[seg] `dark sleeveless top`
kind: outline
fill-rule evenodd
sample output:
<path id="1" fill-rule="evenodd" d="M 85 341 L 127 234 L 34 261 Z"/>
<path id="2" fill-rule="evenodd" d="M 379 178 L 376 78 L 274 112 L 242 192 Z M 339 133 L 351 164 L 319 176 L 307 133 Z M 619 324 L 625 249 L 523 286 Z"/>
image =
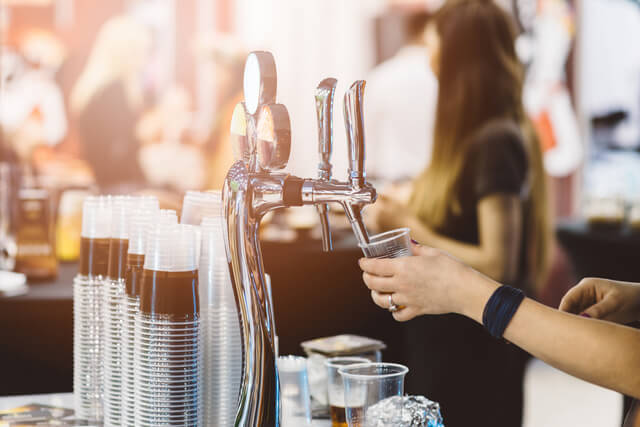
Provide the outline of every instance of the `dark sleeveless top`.
<path id="1" fill-rule="evenodd" d="M 450 314 L 438 316 L 421 316 L 401 325 L 407 344 L 411 350 L 402 361 L 411 366 L 411 375 L 407 375 L 405 391 L 410 394 L 422 394 L 440 403 L 447 427 L 477 427 L 520 426 L 522 421 L 523 386 L 522 381 L 527 356 L 521 349 L 493 338 L 477 323 L 460 315 Z M 467 154 L 456 192 L 459 196 L 460 212 L 449 214 L 444 225 L 437 230 L 440 234 L 465 243 L 475 244 L 479 242 L 477 207 L 482 199 L 496 194 L 520 196 L 525 204 L 528 199 L 527 193 L 529 164 L 523 136 L 515 122 L 506 120 L 487 124 L 474 135 L 473 145 Z M 525 255 L 526 233 L 522 230 L 521 262 L 517 280 L 510 285 L 527 288 Z M 528 209 L 523 205 L 523 225 Z"/>
<path id="2" fill-rule="evenodd" d="M 458 241 L 471 244 L 479 244 L 478 205 L 482 199 L 495 195 L 510 195 L 520 197 L 522 204 L 522 224 L 527 224 L 530 212 L 529 183 L 529 163 L 524 140 L 520 127 L 513 120 L 497 120 L 489 123 L 479 130 L 473 139 L 473 143 L 467 154 L 464 167 L 455 189 L 460 205 L 460 212 L 449 213 L 443 225 L 436 230 L 440 234 Z M 531 289 L 527 259 L 528 235 L 522 226 L 518 273 L 513 283 L 505 283 L 527 291 Z"/>
<path id="3" fill-rule="evenodd" d="M 640 427 L 640 401 L 635 400 L 632 405 L 630 412 L 628 413 L 623 427 Z"/>

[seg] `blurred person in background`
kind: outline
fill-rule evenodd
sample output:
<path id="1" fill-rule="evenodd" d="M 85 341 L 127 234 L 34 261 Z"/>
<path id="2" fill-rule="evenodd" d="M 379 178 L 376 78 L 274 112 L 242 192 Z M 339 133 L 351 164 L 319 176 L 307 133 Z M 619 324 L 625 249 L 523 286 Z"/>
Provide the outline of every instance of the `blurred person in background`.
<path id="1" fill-rule="evenodd" d="M 87 62 L 71 93 L 70 105 L 72 113 L 76 115 L 79 134 L 85 158 L 93 170 L 97 184 L 103 189 L 114 189 L 124 186 L 139 185 L 144 182 L 144 177 L 138 161 L 139 139 L 136 133 L 136 126 L 144 104 L 144 97 L 141 75 L 150 51 L 152 40 L 149 31 L 130 17 L 120 16 L 109 19 L 100 29 Z"/>
<path id="2" fill-rule="evenodd" d="M 150 183 L 157 187 L 167 187 L 182 191 L 193 189 L 221 190 L 228 171 L 234 160 L 232 146 L 229 140 L 229 127 L 234 108 L 242 99 L 242 78 L 245 58 L 247 53 L 234 38 L 225 34 L 201 34 L 195 41 L 194 52 L 203 69 L 211 74 L 215 99 L 212 116 L 208 118 L 205 132 L 197 132 L 197 123 L 191 109 L 191 100 L 187 91 L 183 88 L 176 86 L 165 91 L 159 103 L 144 114 L 139 126 L 143 146 L 140 153 L 140 159 L 145 175 Z M 172 162 L 173 168 L 158 168 L 157 164 Z"/>
<path id="3" fill-rule="evenodd" d="M 531 124 L 525 114 L 522 101 L 523 69 L 515 54 L 513 22 L 506 12 L 491 0 L 450 0 L 437 13 L 427 32 L 431 63 L 439 84 L 432 160 L 428 168 L 415 180 L 408 205 L 382 195 L 368 214 L 369 224 L 383 230 L 408 226 L 414 239 L 447 252 L 495 280 L 520 288 L 531 294 L 544 282 L 551 239 L 550 218 L 541 150 Z M 526 354 L 489 337 L 480 326 L 456 314 L 441 317 L 422 317 L 408 324 L 406 331 L 412 351 L 408 365 L 412 367 L 413 377 L 425 383 L 409 383 L 409 392 L 424 392 L 447 409 L 447 426 L 514 426 L 522 424 L 522 385 Z"/>
<path id="4" fill-rule="evenodd" d="M 215 77 L 216 105 L 212 128 L 204 144 L 205 156 L 207 160 L 207 167 L 206 188 L 214 190 L 221 190 L 228 171 L 234 160 L 233 147 L 230 141 L 230 124 L 235 106 L 242 100 L 244 64 L 248 53 L 237 40 L 230 36 L 223 34 L 214 34 L 201 39 L 198 46 L 198 53 L 212 63 Z"/>
<path id="5" fill-rule="evenodd" d="M 13 152 L 19 162 L 31 172 L 36 150 L 55 146 L 62 142 L 67 133 L 68 125 L 62 92 L 54 76 L 65 59 L 65 50 L 61 42 L 49 32 L 38 29 L 30 29 L 20 36 L 18 51 L 5 50 L 0 57 L 2 84 L 0 126 L 9 151 Z"/>
<path id="6" fill-rule="evenodd" d="M 367 101 L 365 105 L 365 123 L 367 138 L 367 160 L 368 176 L 386 182 L 396 182 L 414 178 L 428 165 L 432 150 L 434 121 L 437 95 L 437 81 L 430 68 L 428 50 L 425 44 L 425 30 L 431 14 L 426 11 L 412 11 L 407 18 L 407 30 L 408 42 L 391 58 L 376 66 L 367 79 Z"/>
<path id="7" fill-rule="evenodd" d="M 140 149 L 138 158 L 148 184 L 156 188 L 164 188 L 180 192 L 192 189 L 200 189 L 205 186 L 206 162 L 203 158 L 202 148 L 196 139 L 193 130 L 193 116 L 191 96 L 184 87 L 174 84 L 165 90 L 160 97 L 159 102 L 145 112 L 138 123 L 137 132 L 142 145 Z M 172 164 L 170 169 L 162 165 Z"/>

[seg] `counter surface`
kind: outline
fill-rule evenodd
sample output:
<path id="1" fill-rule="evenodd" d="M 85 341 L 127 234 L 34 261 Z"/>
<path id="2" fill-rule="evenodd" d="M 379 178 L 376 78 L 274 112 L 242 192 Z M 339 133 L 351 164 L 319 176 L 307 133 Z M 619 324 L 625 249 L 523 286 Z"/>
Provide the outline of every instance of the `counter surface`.
<path id="1" fill-rule="evenodd" d="M 32 404 L 48 405 L 63 408 L 73 408 L 73 393 L 56 393 L 54 394 L 46 394 L 26 395 L 6 397 L 0 397 L 0 411 L 12 409 L 21 406 Z M 329 427 L 331 424 L 329 420 L 314 420 L 312 425 L 315 427 Z"/>
<path id="2" fill-rule="evenodd" d="M 299 343 L 309 339 L 346 333 L 364 335 L 388 342 L 389 350 L 383 354 L 384 359 L 402 362 L 399 358 L 405 349 L 398 333 L 399 326 L 386 311 L 380 309 L 372 303 L 367 289 L 362 282 L 361 272 L 356 262 L 362 255 L 354 240 L 336 235 L 334 252 L 322 252 L 320 240 L 308 238 L 286 243 L 271 241 L 262 241 L 265 270 L 271 275 L 280 348 L 280 354 L 303 354 Z M 72 392 L 73 364 L 73 313 L 72 282 L 77 270 L 77 264 L 61 264 L 57 281 L 30 284 L 28 293 L 21 296 L 0 299 L 0 395 L 27 395 L 37 393 Z"/>

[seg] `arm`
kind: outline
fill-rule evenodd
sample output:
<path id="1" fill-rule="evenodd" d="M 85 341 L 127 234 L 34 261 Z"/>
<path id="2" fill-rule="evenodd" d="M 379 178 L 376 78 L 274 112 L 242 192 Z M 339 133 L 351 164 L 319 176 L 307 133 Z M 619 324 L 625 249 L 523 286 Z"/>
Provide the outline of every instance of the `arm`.
<path id="1" fill-rule="evenodd" d="M 412 237 L 422 243 L 442 250 L 450 254 L 476 269 L 496 280 L 508 282 L 515 280 L 518 270 L 519 252 L 522 230 L 522 206 L 518 196 L 504 194 L 493 194 L 480 200 L 477 207 L 479 239 L 479 245 L 471 244 L 458 241 L 439 234 L 431 229 L 416 217 L 408 213 L 406 208 L 386 197 L 381 197 L 372 210 L 377 210 L 375 223 L 386 230 L 407 225 L 411 230 Z"/>
<path id="2" fill-rule="evenodd" d="M 505 331 L 504 337 L 533 355 L 551 365 L 572 375 L 592 383 L 640 398 L 640 331 L 613 323 L 597 320 L 593 320 L 558 311 L 529 299 L 525 299 Z M 475 297 L 466 301 L 461 309 L 462 313 L 480 323 L 484 306 L 498 284 L 488 283 L 489 279 L 478 276 L 477 293 Z"/>
<path id="3" fill-rule="evenodd" d="M 526 298 L 505 331 L 504 337 L 544 361 L 575 376 L 594 383 L 635 397 L 640 399 L 640 331 L 617 324 L 577 316 L 549 308 Z M 387 309 L 388 297 L 379 293 L 391 293 L 395 304 L 407 307 L 393 314 L 396 320 L 405 321 L 422 314 L 438 314 L 454 312 L 464 315 L 480 323 L 484 306 L 499 284 L 441 252 L 431 248 L 419 247 L 414 249 L 417 256 L 383 260 L 363 259 L 360 264 L 364 271 L 364 281 L 372 291 L 372 297 L 379 306 Z"/>
<path id="4" fill-rule="evenodd" d="M 510 282 L 515 281 L 519 266 L 519 252 L 522 230 L 521 202 L 517 196 L 500 194 L 484 197 L 477 205 L 478 219 L 479 245 L 465 243 L 443 236 L 431 230 L 415 217 L 410 217 L 407 222 L 413 237 L 424 244 L 435 247 L 448 253 L 481 272 L 498 281 Z"/>

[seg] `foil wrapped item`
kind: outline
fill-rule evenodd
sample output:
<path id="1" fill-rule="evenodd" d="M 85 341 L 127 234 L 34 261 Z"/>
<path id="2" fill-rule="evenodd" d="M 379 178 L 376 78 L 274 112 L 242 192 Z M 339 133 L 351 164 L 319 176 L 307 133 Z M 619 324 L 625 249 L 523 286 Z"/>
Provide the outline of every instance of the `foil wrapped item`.
<path id="1" fill-rule="evenodd" d="M 368 408 L 366 414 L 366 427 L 444 427 L 439 404 L 430 400 L 423 396 L 394 396 L 383 400 Z"/>

